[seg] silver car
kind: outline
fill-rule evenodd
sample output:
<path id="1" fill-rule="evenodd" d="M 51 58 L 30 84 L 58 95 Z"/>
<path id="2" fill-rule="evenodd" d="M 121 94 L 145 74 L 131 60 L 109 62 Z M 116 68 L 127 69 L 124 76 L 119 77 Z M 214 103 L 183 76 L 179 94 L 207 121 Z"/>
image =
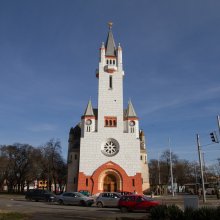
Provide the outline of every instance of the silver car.
<path id="1" fill-rule="evenodd" d="M 101 208 L 104 207 L 116 207 L 118 206 L 118 202 L 121 196 L 119 193 L 113 192 L 105 192 L 103 193 L 99 193 L 101 194 L 97 197 L 96 202 L 97 207 Z"/>
<path id="2" fill-rule="evenodd" d="M 77 205 L 86 206 L 90 206 L 94 203 L 94 199 L 90 197 L 84 195 L 78 192 L 65 192 L 61 194 L 62 195 L 57 196 L 56 201 L 60 204 L 66 204 Z"/>

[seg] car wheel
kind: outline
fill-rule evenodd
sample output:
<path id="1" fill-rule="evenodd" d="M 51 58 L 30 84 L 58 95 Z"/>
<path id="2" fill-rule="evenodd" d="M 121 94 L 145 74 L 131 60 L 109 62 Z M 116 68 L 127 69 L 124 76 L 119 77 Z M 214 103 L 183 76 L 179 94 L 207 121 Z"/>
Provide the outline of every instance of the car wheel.
<path id="1" fill-rule="evenodd" d="M 150 212 L 153 207 L 148 207 L 146 210 L 147 213 Z"/>
<path id="2" fill-rule="evenodd" d="M 86 202 L 82 200 L 81 202 L 80 200 L 80 205 L 83 206 L 87 206 L 87 203 Z"/>
<path id="3" fill-rule="evenodd" d="M 121 207 L 120 209 L 122 213 L 124 213 L 128 212 L 128 208 L 126 207 Z"/>
<path id="4" fill-rule="evenodd" d="M 62 205 L 64 204 L 63 200 L 59 199 L 61 200 L 58 200 L 58 202 L 61 206 Z"/>
<path id="5" fill-rule="evenodd" d="M 98 202 L 97 205 L 98 208 L 103 208 L 103 206 L 102 202 Z"/>

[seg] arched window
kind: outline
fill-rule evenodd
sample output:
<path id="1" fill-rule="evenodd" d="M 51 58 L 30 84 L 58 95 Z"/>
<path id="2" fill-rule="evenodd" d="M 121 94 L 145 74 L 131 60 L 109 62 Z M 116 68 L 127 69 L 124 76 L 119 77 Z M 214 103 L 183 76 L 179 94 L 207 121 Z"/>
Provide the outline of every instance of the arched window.
<path id="1" fill-rule="evenodd" d="M 106 61 L 106 64 L 108 64 L 108 58 Z"/>
<path id="2" fill-rule="evenodd" d="M 113 116 L 105 116 L 104 119 L 104 126 L 107 127 L 117 127 L 117 117 Z"/>
<path id="3" fill-rule="evenodd" d="M 115 65 L 115 60 L 113 60 L 113 64 Z"/>
<path id="4" fill-rule="evenodd" d="M 110 66 L 112 64 L 112 60 L 110 60 Z"/>
<path id="5" fill-rule="evenodd" d="M 113 122 L 113 124 L 116 128 L 117 124 L 116 120 L 115 119 Z"/>

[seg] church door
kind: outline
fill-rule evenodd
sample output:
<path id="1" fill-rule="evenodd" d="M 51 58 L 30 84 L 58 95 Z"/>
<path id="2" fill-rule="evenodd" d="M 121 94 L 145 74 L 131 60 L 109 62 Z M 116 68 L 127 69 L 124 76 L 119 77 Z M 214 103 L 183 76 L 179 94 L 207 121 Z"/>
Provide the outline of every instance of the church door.
<path id="1" fill-rule="evenodd" d="M 104 184 L 103 191 L 106 192 L 113 192 L 117 191 L 117 186 L 116 177 L 112 174 L 107 175 L 104 179 Z"/>

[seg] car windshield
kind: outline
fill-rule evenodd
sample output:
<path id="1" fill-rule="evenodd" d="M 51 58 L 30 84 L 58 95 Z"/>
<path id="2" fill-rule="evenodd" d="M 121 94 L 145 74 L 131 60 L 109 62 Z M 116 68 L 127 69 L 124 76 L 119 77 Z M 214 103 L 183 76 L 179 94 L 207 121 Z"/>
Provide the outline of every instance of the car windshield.
<path id="1" fill-rule="evenodd" d="M 79 197 L 87 197 L 81 193 L 77 192 L 75 192 L 75 196 L 76 195 Z"/>
<path id="2" fill-rule="evenodd" d="M 155 200 L 149 197 L 145 196 L 143 196 L 144 200 L 147 201 L 155 201 Z"/>
<path id="3" fill-rule="evenodd" d="M 48 190 L 44 190 L 44 193 L 48 194 L 52 194 L 52 192 Z"/>

